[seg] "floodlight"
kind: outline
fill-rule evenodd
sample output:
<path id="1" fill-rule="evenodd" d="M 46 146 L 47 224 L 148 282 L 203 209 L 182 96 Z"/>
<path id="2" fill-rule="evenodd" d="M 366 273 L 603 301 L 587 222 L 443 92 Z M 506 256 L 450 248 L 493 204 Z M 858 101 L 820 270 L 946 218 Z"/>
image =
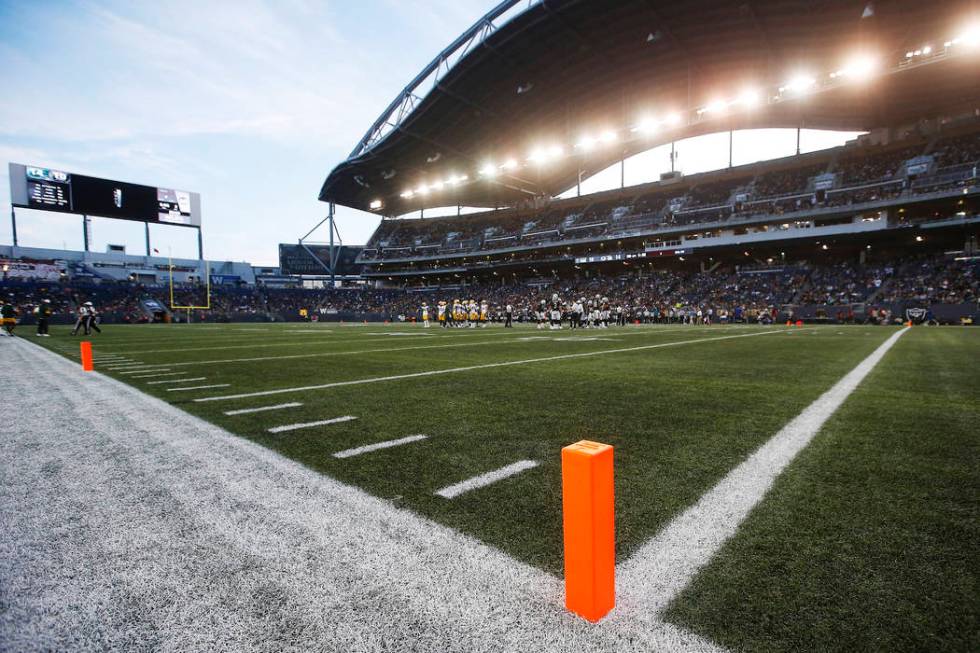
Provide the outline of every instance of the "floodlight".
<path id="1" fill-rule="evenodd" d="M 487 162 L 479 171 L 482 176 L 490 177 L 494 177 L 497 173 L 497 169 L 492 162 Z"/>
<path id="2" fill-rule="evenodd" d="M 547 157 L 545 150 L 542 148 L 538 147 L 533 149 L 529 155 L 528 160 L 532 162 L 541 162 Z"/>
<path id="3" fill-rule="evenodd" d="M 636 128 L 636 130 L 640 131 L 646 134 L 651 134 L 657 131 L 659 127 L 659 123 L 655 118 L 647 117 L 641 120 Z"/>
<path id="4" fill-rule="evenodd" d="M 974 24 L 967 27 L 954 42 L 955 43 L 963 45 L 969 48 L 974 48 L 980 45 L 980 25 L 976 25 Z"/>
<path id="5" fill-rule="evenodd" d="M 727 104 L 724 100 L 716 99 L 707 104 L 703 109 L 703 112 L 712 113 L 720 113 L 725 111 Z"/>
<path id="6" fill-rule="evenodd" d="M 846 76 L 858 80 L 863 80 L 869 78 L 876 71 L 878 64 L 877 60 L 873 56 L 866 54 L 862 54 L 854 56 L 841 71 L 837 71 L 839 76 Z M 921 54 L 922 50 L 917 50 L 913 53 L 917 56 Z"/>
<path id="7" fill-rule="evenodd" d="M 928 46 L 923 47 L 921 52 L 925 55 L 931 54 L 932 50 L 932 47 L 927 45 Z"/>
<path id="8" fill-rule="evenodd" d="M 615 131 L 611 130 L 605 130 L 600 134 L 599 139 L 604 143 L 608 144 L 617 141 L 617 135 Z"/>
<path id="9" fill-rule="evenodd" d="M 512 170 L 518 168 L 518 163 L 515 159 L 511 158 L 503 163 L 500 169 L 508 170 Z"/>
<path id="10" fill-rule="evenodd" d="M 559 145 L 554 145 L 549 148 L 548 152 L 548 156 L 552 158 L 556 158 L 561 157 L 564 153 L 563 148 Z"/>
<path id="11" fill-rule="evenodd" d="M 595 145 L 595 139 L 590 136 L 583 136 L 576 145 L 577 148 L 585 152 L 591 151 Z"/>
<path id="12" fill-rule="evenodd" d="M 429 188 L 426 184 L 422 184 L 416 189 L 416 193 L 424 195 L 428 193 L 429 192 Z"/>
<path id="13" fill-rule="evenodd" d="M 760 94 L 755 88 L 745 88 L 740 94 L 736 101 L 737 103 L 746 108 L 754 107 L 758 105 L 760 100 Z"/>
<path id="14" fill-rule="evenodd" d="M 413 198 L 414 194 L 414 192 L 410 189 L 406 190 L 400 194 L 400 197 L 407 199 Z"/>
<path id="15" fill-rule="evenodd" d="M 681 116 L 678 112 L 673 112 L 666 115 L 665 121 L 670 125 L 678 125 L 681 121 Z"/>
<path id="16" fill-rule="evenodd" d="M 369 207 L 370 209 L 375 210 L 381 209 L 383 205 L 382 201 L 383 200 L 377 199 L 370 202 Z"/>
<path id="17" fill-rule="evenodd" d="M 800 74 L 793 77 L 787 84 L 780 88 L 780 92 L 787 91 L 795 93 L 806 93 L 811 87 L 815 85 L 816 81 L 812 76 L 805 74 Z"/>
<path id="18" fill-rule="evenodd" d="M 441 190 L 444 184 L 441 180 L 438 180 L 432 183 L 432 189 L 437 190 Z"/>

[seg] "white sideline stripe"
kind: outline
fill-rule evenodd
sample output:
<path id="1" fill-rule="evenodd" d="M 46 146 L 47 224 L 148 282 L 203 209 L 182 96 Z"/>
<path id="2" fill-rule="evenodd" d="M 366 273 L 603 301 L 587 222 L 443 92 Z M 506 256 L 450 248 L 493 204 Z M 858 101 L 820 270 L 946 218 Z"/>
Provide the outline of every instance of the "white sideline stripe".
<path id="1" fill-rule="evenodd" d="M 147 384 L 149 385 L 154 384 L 177 383 L 182 383 L 199 381 L 206 380 L 207 377 L 197 377 L 193 378 L 169 379 L 155 381 L 148 381 Z M 138 376 L 133 378 L 139 378 Z"/>
<path id="2" fill-rule="evenodd" d="M 770 489 L 778 476 L 810 442 L 828 420 L 908 329 L 904 328 L 891 336 L 866 358 L 720 481 L 691 507 L 670 522 L 666 527 L 619 568 L 617 590 L 620 600 L 643 613 L 654 615 L 661 613 L 736 532 L 739 526 Z"/>
<path id="3" fill-rule="evenodd" d="M 517 474 L 528 469 L 538 466 L 539 462 L 528 460 L 522 460 L 493 471 L 485 473 L 453 485 L 437 490 L 435 494 L 447 499 L 452 499 L 466 492 L 484 487 Z"/>
<path id="4" fill-rule="evenodd" d="M 138 369 L 133 369 L 119 372 L 120 376 L 121 375 L 141 374 L 151 372 L 166 372 L 172 369 L 168 367 L 167 367 L 150 366 Z"/>
<path id="5" fill-rule="evenodd" d="M 407 444 L 427 439 L 428 436 L 419 434 L 392 440 L 379 442 L 372 444 L 340 451 L 333 454 L 333 457 L 340 459 L 347 458 L 375 451 Z"/>
<path id="6" fill-rule="evenodd" d="M 184 387 L 170 388 L 165 389 L 170 392 L 177 391 L 181 391 L 198 390 L 216 388 L 227 387 L 231 384 L 226 383 L 224 384 L 217 384 L 197 386 Z"/>
<path id="7" fill-rule="evenodd" d="M 250 408 L 232 410 L 228 411 L 224 411 L 224 415 L 229 416 L 254 413 L 302 406 L 302 402 L 291 402 L 287 403 Z"/>
<path id="8" fill-rule="evenodd" d="M 186 375 L 188 372 L 172 372 L 168 373 L 160 374 L 153 373 L 136 375 L 132 377 L 133 379 L 152 378 L 162 377 L 169 376 L 179 376 Z"/>
<path id="9" fill-rule="evenodd" d="M 538 358 L 509 361 L 397 375 L 337 382 L 308 386 L 286 388 L 248 393 L 200 398 L 193 400 L 197 402 L 217 401 L 275 395 L 284 393 L 301 392 L 346 386 L 390 381 L 501 367 L 612 354 L 629 352 L 698 343 L 792 332 L 784 329 L 784 330 L 716 337 L 639 346 L 551 356 Z"/>
<path id="10" fill-rule="evenodd" d="M 350 421 L 357 419 L 355 416 L 344 416 L 325 420 L 320 420 L 312 422 L 291 424 L 273 427 L 266 430 L 270 433 L 278 433 L 301 429 Z"/>

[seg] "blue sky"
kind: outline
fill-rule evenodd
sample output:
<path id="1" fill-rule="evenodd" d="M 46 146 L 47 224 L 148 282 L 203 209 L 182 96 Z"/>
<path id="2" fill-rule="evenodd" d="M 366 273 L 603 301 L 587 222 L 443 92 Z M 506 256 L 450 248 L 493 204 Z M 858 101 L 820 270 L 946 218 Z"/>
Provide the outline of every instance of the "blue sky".
<path id="1" fill-rule="evenodd" d="M 256 264 L 277 264 L 277 242 L 293 242 L 325 214 L 326 205 L 315 199 L 328 169 L 343 159 L 392 98 L 432 57 L 494 4 L 489 0 L 425 0 L 410 3 L 399 0 L 239 0 L 156 2 L 31 2 L 0 0 L 0 233 L 0 243 L 11 243 L 7 161 L 63 168 L 73 172 L 201 192 L 206 256 L 213 259 L 247 260 Z M 17 210 L 21 246 L 82 248 L 80 217 Z M 143 224 L 99 219 L 93 224 L 94 250 L 104 251 L 106 242 L 126 244 L 129 253 L 143 253 Z M 190 229 L 153 227 L 154 246 L 177 256 L 196 256 L 196 234 Z M 376 216 L 342 209 L 340 227 L 345 243 L 364 243 L 378 222 Z"/>

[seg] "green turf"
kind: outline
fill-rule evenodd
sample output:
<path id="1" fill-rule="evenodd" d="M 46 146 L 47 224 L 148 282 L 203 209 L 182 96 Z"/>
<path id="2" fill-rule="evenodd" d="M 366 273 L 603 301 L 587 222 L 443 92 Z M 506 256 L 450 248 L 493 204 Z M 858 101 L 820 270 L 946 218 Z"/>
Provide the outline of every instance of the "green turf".
<path id="1" fill-rule="evenodd" d="M 146 363 L 172 363 L 171 370 L 208 378 L 199 384 L 229 383 L 229 388 L 175 393 L 115 371 L 101 370 L 311 467 L 467 533 L 551 573 L 561 573 L 560 447 L 586 437 L 616 446 L 617 552 L 622 561 L 883 342 L 895 330 L 875 327 L 763 328 L 648 327 L 557 333 L 526 328 L 448 331 L 411 326 L 263 325 L 108 327 L 93 338 L 97 353 L 123 353 Z M 820 613 L 819 591 L 793 598 L 791 586 L 776 595 L 778 624 L 768 623 L 763 611 L 773 580 L 751 575 L 752 587 L 728 591 L 728 585 L 756 569 L 728 548 L 722 561 L 735 560 L 733 570 L 715 565 L 675 607 L 672 617 L 726 643 L 751 648 L 820 648 L 822 630 L 835 624 L 788 613 L 796 609 Z M 975 380 L 956 376 L 939 385 L 918 365 L 895 372 L 899 380 L 877 372 L 862 385 L 861 397 L 880 398 L 887 410 L 869 422 L 862 410 L 832 421 L 844 443 L 888 419 L 889 430 L 930 430 L 937 414 L 957 427 L 959 453 L 936 445 L 934 453 L 969 462 L 964 425 L 977 414 L 964 405 L 943 413 L 941 400 L 917 404 L 918 387 L 934 394 L 954 386 L 966 400 L 977 396 Z M 852 451 L 836 444 L 813 466 L 815 477 L 801 474 L 801 463 L 779 485 L 781 498 L 786 482 L 800 484 L 794 501 L 829 490 L 821 484 L 842 482 L 826 509 L 890 488 L 861 465 L 882 465 L 859 459 L 871 446 Z M 963 532 L 965 487 L 976 483 L 975 461 L 972 478 L 954 465 L 918 464 L 909 453 L 909 493 L 922 501 L 917 510 L 936 509 L 920 478 L 949 489 L 940 496 L 959 506 L 948 541 L 925 547 L 923 554 L 949 562 L 943 552 L 971 547 Z M 827 526 L 816 519 L 789 524 L 783 515 L 779 539 L 765 543 L 771 548 L 786 542 L 784 567 L 808 569 L 810 546 L 822 546 L 818 564 L 829 567 L 874 565 L 880 554 L 870 545 L 856 551 L 824 546 Z M 885 360 L 889 366 L 911 364 L 902 353 L 921 346 L 924 366 L 931 353 L 954 364 L 933 368 L 933 378 L 975 362 L 980 332 L 916 329 Z M 211 403 L 194 403 L 195 398 L 670 343 L 680 345 Z M 434 495 L 436 489 L 523 459 L 537 460 L 541 466 L 450 501 Z M 338 450 L 421 433 L 430 439 L 341 461 L 330 456 Z M 869 509 L 908 541 L 929 516 Z M 940 579 L 922 583 L 923 599 L 939 606 L 962 598 L 962 592 Z M 357 421 L 273 435 L 265 432 L 270 426 L 342 416 L 357 415 Z M 227 417 L 224 410 L 302 401 L 303 408 Z M 60 328 L 38 343 L 73 356 L 78 345 Z M 908 642 L 911 630 L 943 627 L 938 607 L 902 629 Z M 835 612 L 843 628 L 859 631 L 863 613 L 850 607 Z M 740 608 L 748 613 L 745 627 L 732 617 L 729 631 L 720 626 Z M 765 540 L 769 524 L 758 525 L 760 507 L 749 530 Z M 820 452 L 834 435 L 820 435 Z M 839 582 L 826 590 L 833 597 L 842 589 Z M 900 392 L 904 406 L 891 406 Z M 780 638 L 800 629 L 793 641 Z M 759 334 L 720 341 L 724 336 Z M 745 606 L 730 600 L 745 595 Z"/>
<path id="2" fill-rule="evenodd" d="M 733 539 L 672 606 L 668 616 L 729 647 L 757 651 L 980 651 L 978 570 L 980 566 L 980 334 L 962 329 L 915 329 L 900 342 L 784 474 Z"/>

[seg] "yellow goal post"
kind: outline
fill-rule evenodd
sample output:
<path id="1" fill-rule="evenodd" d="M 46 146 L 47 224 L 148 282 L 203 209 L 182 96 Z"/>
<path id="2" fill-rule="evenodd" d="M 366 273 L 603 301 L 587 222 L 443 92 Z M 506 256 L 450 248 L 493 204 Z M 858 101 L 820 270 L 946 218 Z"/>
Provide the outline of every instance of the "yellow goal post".
<path id="1" fill-rule="evenodd" d="M 175 304 L 174 291 L 174 277 L 173 272 L 174 268 L 171 257 L 168 257 L 169 286 L 170 306 L 171 311 L 182 310 L 187 310 L 187 322 L 190 323 L 192 310 L 210 310 L 211 297 L 210 292 L 210 270 L 208 261 L 202 261 L 205 276 L 206 288 L 206 305 L 179 305 Z"/>

